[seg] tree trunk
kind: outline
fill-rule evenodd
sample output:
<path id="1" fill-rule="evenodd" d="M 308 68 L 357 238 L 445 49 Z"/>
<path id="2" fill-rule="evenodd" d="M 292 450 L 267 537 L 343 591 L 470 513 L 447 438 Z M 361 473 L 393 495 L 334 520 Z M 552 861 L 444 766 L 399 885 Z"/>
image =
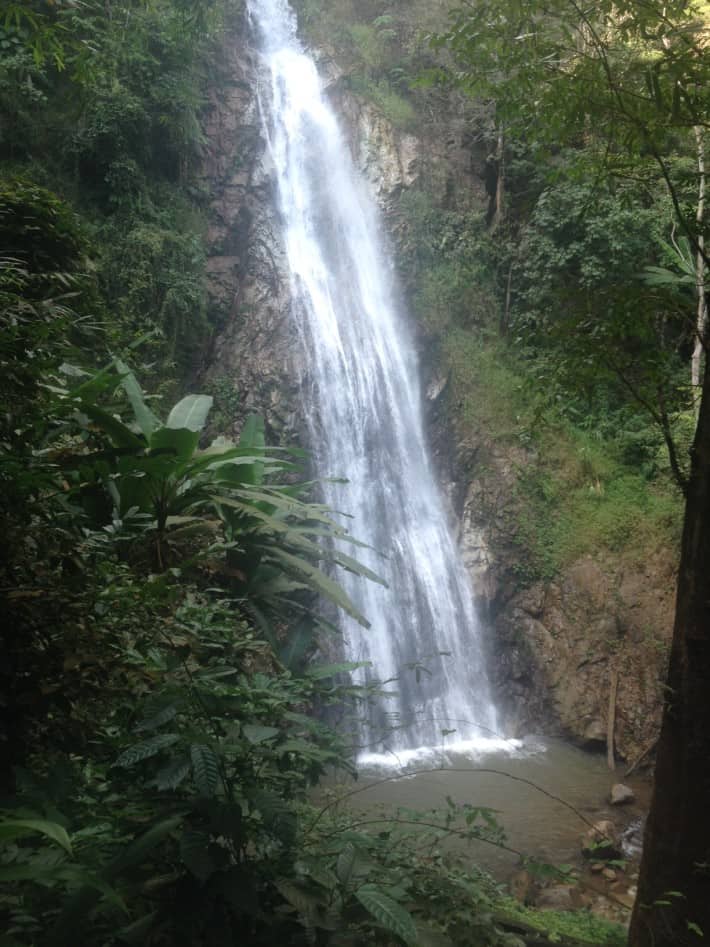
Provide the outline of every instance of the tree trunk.
<path id="1" fill-rule="evenodd" d="M 677 947 L 710 943 L 710 734 L 710 375 L 706 361 L 698 424 L 692 451 L 680 561 L 674 629 L 662 727 L 658 747 L 654 793 L 646 828 L 637 900 L 633 912 L 629 937 L 629 947 Z"/>
<path id="2" fill-rule="evenodd" d="M 503 221 L 505 210 L 504 204 L 505 198 L 505 149 L 503 125 L 499 125 L 497 141 L 496 158 L 498 174 L 496 188 L 496 222 L 499 226 Z"/>
<path id="3" fill-rule="evenodd" d="M 698 188 L 698 201 L 696 215 L 696 220 L 698 235 L 698 250 L 696 256 L 696 271 L 697 305 L 696 328 L 694 348 L 691 361 L 691 383 L 694 389 L 693 396 L 696 403 L 699 392 L 703 341 L 707 320 L 707 307 L 705 291 L 705 280 L 706 268 L 704 254 L 704 238 L 703 231 L 706 181 L 705 172 L 704 130 L 697 125 L 694 129 L 696 140 L 699 183 Z"/>

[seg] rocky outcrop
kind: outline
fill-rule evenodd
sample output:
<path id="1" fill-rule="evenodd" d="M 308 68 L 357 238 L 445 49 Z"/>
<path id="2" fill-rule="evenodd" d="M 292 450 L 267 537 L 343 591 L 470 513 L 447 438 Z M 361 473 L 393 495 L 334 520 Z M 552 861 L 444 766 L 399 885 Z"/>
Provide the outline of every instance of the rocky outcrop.
<path id="1" fill-rule="evenodd" d="M 207 148 L 202 173 L 210 197 L 208 233 L 208 285 L 212 320 L 218 327 L 204 381 L 218 393 L 221 433 L 232 434 L 239 430 L 246 415 L 256 410 L 265 416 L 271 442 L 297 440 L 302 430 L 299 408 L 300 344 L 290 313 L 290 288 L 276 212 L 276 197 L 256 99 L 258 60 L 249 46 L 244 22 L 236 20 L 226 34 L 204 123 Z"/>
<path id="2" fill-rule="evenodd" d="M 662 695 L 675 600 L 675 562 L 672 549 L 660 550 L 643 562 L 603 550 L 570 563 L 551 580 L 530 582 L 516 534 L 522 504 L 515 487 L 519 471 L 536 458 L 520 446 L 497 442 L 469 433 L 458 445 L 458 480 L 460 543 L 479 602 L 479 612 L 492 623 L 494 677 L 511 729 L 519 733 L 559 733 L 590 749 L 603 749 L 606 744 L 612 671 L 618 680 L 614 725 L 615 748 L 619 757 L 632 762 L 653 743 L 660 725 Z"/>

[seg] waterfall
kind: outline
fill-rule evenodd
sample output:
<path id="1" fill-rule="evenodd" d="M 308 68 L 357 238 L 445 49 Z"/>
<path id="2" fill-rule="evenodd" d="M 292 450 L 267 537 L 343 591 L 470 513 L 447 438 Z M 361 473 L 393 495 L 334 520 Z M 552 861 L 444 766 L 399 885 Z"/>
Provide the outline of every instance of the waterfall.
<path id="1" fill-rule="evenodd" d="M 397 752 L 452 744 L 477 745 L 496 734 L 496 715 L 486 677 L 481 628 L 473 606 L 469 582 L 451 534 L 430 462 L 424 431 L 417 359 L 384 250 L 376 205 L 356 167 L 321 84 L 316 65 L 298 39 L 295 16 L 286 0 L 248 0 L 249 16 L 257 31 L 264 78 L 259 94 L 266 135 L 277 178 L 284 241 L 291 279 L 293 313 L 306 350 L 310 385 L 305 406 L 317 471 L 321 478 L 345 477 L 348 483 L 324 482 L 325 500 L 334 509 L 351 513 L 350 532 L 372 548 L 355 550 L 361 561 L 387 581 L 387 589 L 342 571 L 336 578 L 372 625 L 367 631 L 347 616 L 341 623 L 347 659 L 373 665 L 360 679 L 396 680 L 385 688 L 396 693 L 373 709 L 361 741 L 372 749 Z"/>

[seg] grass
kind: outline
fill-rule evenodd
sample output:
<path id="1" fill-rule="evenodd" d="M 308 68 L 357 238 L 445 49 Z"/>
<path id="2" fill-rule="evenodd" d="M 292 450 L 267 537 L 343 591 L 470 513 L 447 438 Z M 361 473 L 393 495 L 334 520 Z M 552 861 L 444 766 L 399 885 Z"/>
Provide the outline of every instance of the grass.
<path id="1" fill-rule="evenodd" d="M 538 932 L 546 936 L 552 944 L 572 941 L 576 944 L 595 945 L 599 947 L 623 947 L 626 943 L 626 932 L 621 926 L 599 917 L 587 911 L 566 911 L 538 910 L 523 906 L 510 897 L 496 903 L 496 908 L 509 925 L 519 924 L 525 930 Z"/>
<path id="2" fill-rule="evenodd" d="M 636 464 L 628 464 L 614 439 L 601 439 L 597 434 L 581 429 L 560 415 L 527 379 L 525 363 L 515 361 L 497 338 L 483 333 L 455 328 L 444 339 L 443 358 L 451 374 L 451 403 L 461 423 L 484 440 L 526 448 L 527 461 L 520 464 L 510 513 L 515 542 L 521 547 L 521 577 L 527 579 L 550 578 L 582 556 L 608 550 L 625 556 L 640 564 L 659 548 L 679 543 L 682 506 L 680 494 L 662 470 L 651 478 Z"/>

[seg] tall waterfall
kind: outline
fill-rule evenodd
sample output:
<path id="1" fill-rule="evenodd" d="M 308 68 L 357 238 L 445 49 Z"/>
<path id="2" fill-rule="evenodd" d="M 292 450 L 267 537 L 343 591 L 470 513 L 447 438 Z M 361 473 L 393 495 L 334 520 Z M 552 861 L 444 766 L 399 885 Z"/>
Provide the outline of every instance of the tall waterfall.
<path id="1" fill-rule="evenodd" d="M 351 513 L 350 532 L 379 552 L 357 549 L 358 558 L 387 581 L 388 589 L 343 572 L 336 577 L 372 625 L 367 631 L 346 617 L 341 625 L 348 660 L 372 662 L 364 674 L 390 681 L 385 690 L 396 693 L 373 710 L 362 741 L 368 748 L 394 751 L 482 741 L 496 733 L 496 717 L 484 669 L 480 627 L 472 603 L 470 586 L 449 529 L 429 459 L 423 424 L 417 358 L 399 304 L 382 242 L 376 205 L 353 162 L 335 116 L 324 95 L 316 66 L 297 37 L 295 16 L 286 0 L 248 0 L 249 16 L 256 27 L 265 76 L 260 96 L 264 125 L 277 178 L 286 252 L 291 275 L 293 310 L 307 354 L 311 386 L 305 404 L 319 476 L 347 478 L 348 483 L 325 483 L 326 501 L 335 509 Z"/>

